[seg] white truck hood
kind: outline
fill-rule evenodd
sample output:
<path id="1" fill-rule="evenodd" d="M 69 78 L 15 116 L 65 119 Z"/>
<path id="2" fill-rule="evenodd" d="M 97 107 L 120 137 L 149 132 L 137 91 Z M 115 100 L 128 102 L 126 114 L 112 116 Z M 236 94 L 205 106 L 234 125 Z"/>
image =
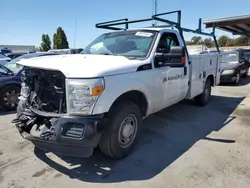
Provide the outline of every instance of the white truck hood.
<path id="1" fill-rule="evenodd" d="M 30 59 L 24 59 L 17 63 L 23 66 L 25 66 L 50 70 L 58 70 L 62 72 L 66 77 L 71 78 L 89 78 L 94 77 L 107 76 L 116 74 L 120 74 L 132 72 L 135 72 L 140 65 L 145 63 L 140 60 L 131 60 L 127 58 L 122 56 L 102 55 L 97 55 L 75 54 L 72 55 L 62 55 L 48 56 L 38 57 Z"/>

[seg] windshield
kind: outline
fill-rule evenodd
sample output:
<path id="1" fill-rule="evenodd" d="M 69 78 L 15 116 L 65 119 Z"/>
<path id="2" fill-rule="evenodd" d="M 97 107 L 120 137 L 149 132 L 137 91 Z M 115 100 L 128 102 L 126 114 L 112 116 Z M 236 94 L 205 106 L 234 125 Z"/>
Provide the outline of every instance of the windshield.
<path id="1" fill-rule="evenodd" d="M 8 57 L 4 55 L 0 54 L 0 59 L 8 59 Z"/>
<path id="2" fill-rule="evenodd" d="M 121 31 L 123 32 L 119 32 L 107 33 L 100 36 L 96 39 L 81 52 L 83 54 L 92 54 L 113 55 L 119 55 L 127 57 L 146 57 L 149 52 L 150 49 L 153 41 L 156 34 L 156 31 Z"/>
<path id="3" fill-rule="evenodd" d="M 5 75 L 13 73 L 5 67 L 5 66 L 0 64 L 0 75 Z"/>
<path id="4" fill-rule="evenodd" d="M 238 60 L 238 56 L 237 53 L 231 53 L 229 54 L 223 54 L 222 57 L 222 63 L 235 62 L 239 61 Z"/>

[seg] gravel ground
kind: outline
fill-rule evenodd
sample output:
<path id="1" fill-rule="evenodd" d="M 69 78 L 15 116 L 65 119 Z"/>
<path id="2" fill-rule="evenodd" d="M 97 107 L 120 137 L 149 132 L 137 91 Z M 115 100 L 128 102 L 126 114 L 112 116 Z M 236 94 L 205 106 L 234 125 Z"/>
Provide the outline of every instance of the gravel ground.
<path id="1" fill-rule="evenodd" d="M 185 101 L 153 115 L 143 121 L 144 130 L 139 144 L 133 154 L 121 161 L 113 161 L 105 158 L 97 149 L 91 158 L 83 159 L 57 156 L 51 153 L 46 153 L 34 149 L 33 145 L 29 142 L 22 139 L 10 122 L 15 115 L 13 114 L 0 114 L 0 188 L 37 188 L 44 187 L 48 188 L 57 187 L 63 188 L 74 187 L 86 187 L 90 188 L 111 187 L 119 186 L 121 188 L 126 187 L 161 188 L 165 187 L 178 188 L 224 187 L 241 188 L 249 187 L 250 179 L 250 102 L 250 95 L 247 97 L 250 92 L 250 78 L 248 77 L 238 86 L 226 85 L 217 87 L 213 89 L 213 95 L 209 104 L 203 108 L 195 106 L 191 101 Z"/>

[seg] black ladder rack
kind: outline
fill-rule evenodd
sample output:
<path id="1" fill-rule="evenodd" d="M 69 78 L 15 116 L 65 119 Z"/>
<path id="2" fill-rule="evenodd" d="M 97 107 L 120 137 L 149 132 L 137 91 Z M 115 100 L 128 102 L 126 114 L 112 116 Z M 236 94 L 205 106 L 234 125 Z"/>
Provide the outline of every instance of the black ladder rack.
<path id="1" fill-rule="evenodd" d="M 202 23 L 202 19 L 200 17 L 198 24 L 198 29 L 195 30 L 187 28 L 181 27 L 181 10 L 176 10 L 178 11 L 174 11 L 157 14 L 154 15 L 150 18 L 135 20 L 133 20 L 129 21 L 128 18 L 121 19 L 104 22 L 98 23 L 95 25 L 97 29 L 98 28 L 114 30 L 125 30 L 129 29 L 129 24 L 145 22 L 152 21 L 158 21 L 164 24 L 164 25 L 155 26 L 153 25 L 145 28 L 156 28 L 160 27 L 165 28 L 171 27 L 172 28 L 176 28 L 179 32 L 184 42 L 185 41 L 184 39 L 183 32 L 190 32 L 202 35 L 213 37 L 217 51 L 220 52 L 219 49 L 215 34 L 215 25 L 213 26 L 213 30 L 211 33 L 203 32 L 201 28 Z M 177 14 L 177 21 L 173 21 L 166 19 L 160 17 L 166 15 L 171 15 L 169 14 Z M 124 28 L 116 27 L 113 26 L 119 26 L 123 24 Z"/>

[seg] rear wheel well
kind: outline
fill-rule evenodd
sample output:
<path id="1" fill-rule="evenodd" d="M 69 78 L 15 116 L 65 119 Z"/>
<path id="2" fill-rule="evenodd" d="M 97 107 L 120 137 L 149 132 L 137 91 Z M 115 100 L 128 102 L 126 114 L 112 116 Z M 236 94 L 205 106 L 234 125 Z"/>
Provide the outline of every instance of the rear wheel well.
<path id="1" fill-rule="evenodd" d="M 213 86 L 215 85 L 214 79 L 214 76 L 212 75 L 210 75 L 206 78 L 209 79 L 210 79 L 212 87 Z"/>
<path id="2" fill-rule="evenodd" d="M 11 86 L 18 87 L 21 89 L 21 85 L 14 83 L 9 83 L 11 84 L 6 84 L 1 86 L 0 89 L 0 91 L 6 88 Z"/>
<path id="3" fill-rule="evenodd" d="M 130 91 L 123 94 L 118 97 L 113 103 L 111 107 L 112 108 L 118 104 L 125 101 L 130 101 L 136 104 L 140 109 L 144 117 L 145 116 L 146 116 L 148 105 L 148 104 L 147 100 L 145 96 L 142 92 L 135 90 L 131 91 Z"/>

